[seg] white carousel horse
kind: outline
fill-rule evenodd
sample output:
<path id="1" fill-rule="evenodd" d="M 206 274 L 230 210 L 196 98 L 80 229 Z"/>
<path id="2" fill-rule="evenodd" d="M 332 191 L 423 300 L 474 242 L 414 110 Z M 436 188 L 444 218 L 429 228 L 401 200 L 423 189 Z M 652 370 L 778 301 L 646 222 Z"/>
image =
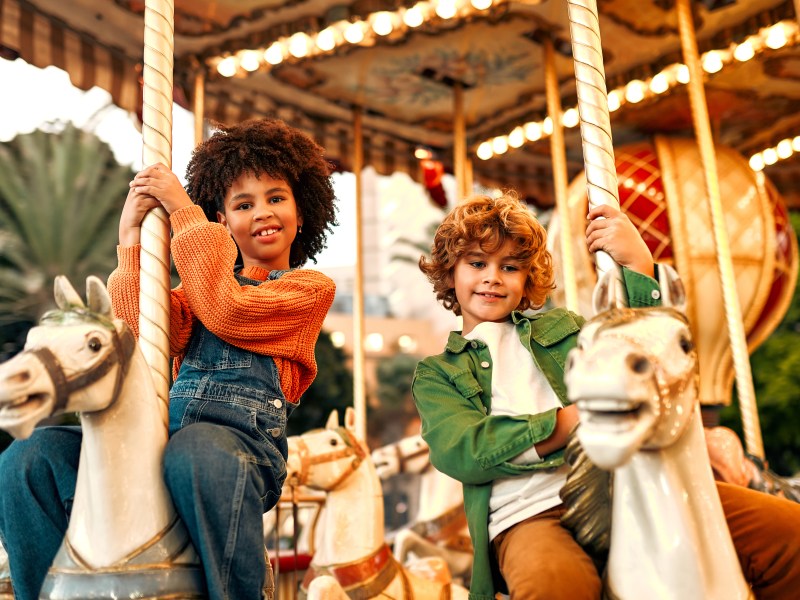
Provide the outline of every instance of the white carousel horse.
<path id="1" fill-rule="evenodd" d="M 325 491 L 327 495 L 325 508 L 319 526 L 320 535 L 316 542 L 316 551 L 302 585 L 310 600 L 345 600 L 349 598 L 386 598 L 426 600 L 444 598 L 465 599 L 469 593 L 464 588 L 450 583 L 446 566 L 443 561 L 431 559 L 418 563 L 419 573 L 425 572 L 425 576 L 418 575 L 396 561 L 384 540 L 382 491 L 379 479 L 364 442 L 355 437 L 354 428 L 355 413 L 349 408 L 345 415 L 345 427 L 338 427 L 338 414 L 333 411 L 325 428 L 289 438 L 289 458 L 287 462 L 287 483 Z"/>
<path id="2" fill-rule="evenodd" d="M 149 368 L 129 328 L 122 320 L 113 318 L 110 299 L 102 281 L 94 276 L 87 279 L 88 308 L 63 275 L 55 279 L 55 298 L 58 309 L 45 315 L 38 326 L 29 331 L 24 351 L 0 366 L 0 427 L 15 437 L 27 438 L 41 419 L 63 412 L 80 412 L 83 437 L 75 494 L 68 530 L 43 587 L 42 597 L 75 598 L 100 597 L 204 597 L 203 574 L 194 550 L 174 508 L 161 476 L 162 455 L 167 441 L 167 406 L 158 399 Z"/>
<path id="3" fill-rule="evenodd" d="M 462 483 L 441 473 L 431 465 L 429 447 L 419 434 L 406 437 L 395 443 L 375 449 L 372 453 L 372 460 L 382 481 L 400 473 L 415 473 L 420 475 L 419 496 L 419 509 L 413 524 L 396 532 L 394 538 L 394 556 L 402 564 L 406 564 L 420 557 L 439 557 L 445 560 L 454 579 L 468 582 L 472 564 L 472 545 L 469 535 L 464 507 Z"/>
<path id="4" fill-rule="evenodd" d="M 601 312 L 603 301 L 594 303 L 598 315 L 587 323 L 579 334 L 578 347 L 568 356 L 566 374 L 569 399 L 578 405 L 581 423 L 576 434 L 590 462 L 613 473 L 610 546 L 605 583 L 608 596 L 619 600 L 723 598 L 733 600 L 750 598 L 751 591 L 742 574 L 722 510 L 708 458 L 697 397 L 697 357 L 685 315 L 671 307 L 640 309 L 616 308 Z M 680 281 L 662 282 L 662 297 L 676 299 L 673 305 L 682 303 Z M 573 480 L 571 476 L 561 495 L 568 507 Z M 604 276 L 594 297 L 602 299 L 609 279 Z"/>

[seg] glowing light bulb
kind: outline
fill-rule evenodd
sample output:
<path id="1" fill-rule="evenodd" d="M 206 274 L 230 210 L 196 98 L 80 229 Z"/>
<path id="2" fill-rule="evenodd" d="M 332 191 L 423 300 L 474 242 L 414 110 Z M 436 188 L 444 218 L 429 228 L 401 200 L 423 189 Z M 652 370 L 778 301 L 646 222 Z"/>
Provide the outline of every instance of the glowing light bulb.
<path id="1" fill-rule="evenodd" d="M 424 19 L 423 13 L 419 3 L 406 11 L 403 17 L 404 22 L 407 26 L 411 28 L 415 28 L 419 26 L 423 23 Z"/>
<path id="2" fill-rule="evenodd" d="M 762 154 L 765 165 L 772 165 L 776 163 L 778 159 L 777 151 L 773 148 L 768 148 L 763 150 Z"/>
<path id="3" fill-rule="evenodd" d="M 297 32 L 290 37 L 288 47 L 289 53 L 296 58 L 300 58 L 304 57 L 308 54 L 310 37 L 303 32 Z"/>
<path id="4" fill-rule="evenodd" d="M 284 48 L 281 42 L 276 41 L 266 50 L 264 56 L 266 61 L 272 65 L 280 64 L 283 60 L 284 56 Z"/>
<path id="5" fill-rule="evenodd" d="M 573 107 L 568 109 L 563 113 L 562 118 L 562 126 L 569 128 L 575 127 L 579 123 L 580 119 L 579 113 L 577 109 Z"/>
<path id="6" fill-rule="evenodd" d="M 524 133 L 526 138 L 530 141 L 534 142 L 539 140 L 542 136 L 542 124 L 535 122 L 529 122 L 524 125 Z"/>
<path id="7" fill-rule="evenodd" d="M 800 152 L 800 136 L 797 136 L 793 138 L 792 143 L 792 147 L 795 152 Z"/>
<path id="8" fill-rule="evenodd" d="M 666 92 L 669 88 L 669 79 L 666 73 L 660 72 L 654 76 L 650 82 L 649 86 L 651 91 L 656 94 L 660 94 Z"/>
<path id="9" fill-rule="evenodd" d="M 326 52 L 335 48 L 336 44 L 336 33 L 334 27 L 327 27 L 318 34 L 316 38 L 316 44 L 319 49 Z"/>
<path id="10" fill-rule="evenodd" d="M 349 43 L 353 44 L 357 44 L 364 40 L 364 33 L 361 22 L 355 22 L 350 25 L 345 29 L 344 33 L 344 37 Z"/>
<path id="11" fill-rule="evenodd" d="M 750 157 L 749 162 L 750 168 L 754 171 L 759 171 L 763 170 L 764 166 L 765 166 L 763 158 L 760 152 Z"/>
<path id="12" fill-rule="evenodd" d="M 515 148 L 519 148 L 524 144 L 525 140 L 525 135 L 522 127 L 518 126 L 511 131 L 508 135 L 508 143 L 510 147 Z"/>
<path id="13" fill-rule="evenodd" d="M 784 139 L 779 142 L 776 147 L 776 151 L 777 155 L 780 159 L 787 159 L 792 155 L 794 151 L 792 147 L 792 141 L 789 139 Z"/>
<path id="14" fill-rule="evenodd" d="M 392 13 L 385 11 L 374 13 L 372 24 L 372 29 L 377 35 L 384 36 L 389 35 L 393 29 L 393 17 Z"/>
<path id="15" fill-rule="evenodd" d="M 472 6 L 477 10 L 485 10 L 492 6 L 492 0 L 471 0 Z"/>
<path id="16" fill-rule="evenodd" d="M 449 19 L 455 16 L 457 11 L 456 6 L 455 0 L 439 0 L 435 9 L 436 13 L 440 18 L 445 19 Z"/>
<path id="17" fill-rule="evenodd" d="M 494 154 L 501 154 L 505 153 L 508 149 L 508 139 L 504 136 L 498 136 L 492 139 L 492 150 Z"/>
<path id="18" fill-rule="evenodd" d="M 482 160 L 486 160 L 490 159 L 493 155 L 492 147 L 492 143 L 488 141 L 483 141 L 478 147 L 476 153 L 477 157 Z"/>
<path id="19" fill-rule="evenodd" d="M 722 55 L 719 52 L 712 50 L 704 54 L 702 60 L 702 68 L 708 73 L 718 73 L 723 67 Z"/>
<path id="20" fill-rule="evenodd" d="M 777 23 L 768 29 L 767 35 L 765 41 L 766 46 L 772 49 L 778 49 L 786 45 L 787 41 L 788 41 L 786 31 L 782 23 Z"/>
<path id="21" fill-rule="evenodd" d="M 229 56 L 222 60 L 218 63 L 217 68 L 218 73 L 224 77 L 230 77 L 234 76 L 237 70 L 237 62 L 235 57 Z"/>
<path id="22" fill-rule="evenodd" d="M 755 51 L 752 43 L 750 39 L 747 39 L 736 47 L 733 55 L 736 60 L 742 62 L 749 60 L 754 57 Z"/>
<path id="23" fill-rule="evenodd" d="M 247 50 L 240 53 L 239 58 L 241 67 L 248 72 L 254 72 L 260 67 L 260 54 L 252 50 Z"/>
<path id="24" fill-rule="evenodd" d="M 676 80 L 683 84 L 688 84 L 690 80 L 690 74 L 688 66 L 682 64 L 678 66 L 676 73 Z"/>
<path id="25" fill-rule="evenodd" d="M 646 86 L 641 80 L 632 80 L 627 85 L 625 91 L 625 97 L 628 102 L 633 103 L 638 103 L 644 99 Z"/>
<path id="26" fill-rule="evenodd" d="M 611 113 L 619 109 L 621 104 L 621 93 L 617 90 L 613 90 L 608 93 L 608 108 Z"/>
<path id="27" fill-rule="evenodd" d="M 548 135 L 552 134 L 553 130 L 553 122 L 551 117 L 546 117 L 542 123 L 542 130 L 544 134 Z"/>

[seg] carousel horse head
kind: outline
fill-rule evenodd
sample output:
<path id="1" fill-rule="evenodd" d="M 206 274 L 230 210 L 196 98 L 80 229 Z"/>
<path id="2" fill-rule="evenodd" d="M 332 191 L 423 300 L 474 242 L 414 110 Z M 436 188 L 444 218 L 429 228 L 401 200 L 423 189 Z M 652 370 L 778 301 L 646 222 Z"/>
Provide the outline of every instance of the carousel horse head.
<path id="1" fill-rule="evenodd" d="M 659 266 L 663 304 L 659 307 L 631 309 L 605 306 L 611 296 L 604 287 L 612 285 L 613 272 L 606 274 L 595 291 L 595 317 L 586 323 L 579 335 L 577 346 L 568 357 L 565 377 L 570 401 L 579 407 L 581 424 L 577 431 L 580 442 L 591 461 L 603 469 L 610 470 L 625 464 L 635 452 L 667 447 L 682 436 L 693 415 L 697 398 L 697 355 L 693 344 L 688 322 L 682 311 L 685 295 L 676 273 L 669 267 Z"/>
<path id="2" fill-rule="evenodd" d="M 394 443 L 377 448 L 371 452 L 372 460 L 381 479 L 387 479 L 395 475 L 406 473 L 418 474 L 426 471 L 431 467 L 429 448 L 420 435 L 406 437 Z"/>
<path id="3" fill-rule="evenodd" d="M 357 470 L 368 454 L 366 444 L 355 436 L 355 410 L 348 408 L 345 414 L 345 426 L 338 426 L 338 412 L 333 410 L 324 429 L 311 430 L 299 436 L 288 437 L 289 449 L 289 457 L 287 461 L 287 483 L 294 485 L 303 485 L 312 489 L 332 492 Z"/>
<path id="4" fill-rule="evenodd" d="M 55 300 L 58 308 L 47 313 L 41 319 L 39 325 L 31 329 L 23 351 L 0 366 L 0 428 L 19 438 L 29 437 L 35 425 L 43 419 L 60 412 L 98 411 L 106 407 L 98 405 L 98 400 L 110 405 L 118 394 L 136 345 L 134 337 L 124 322 L 113 317 L 110 298 L 101 280 L 91 275 L 87 280 L 88 307 L 64 276 L 55 278 Z"/>

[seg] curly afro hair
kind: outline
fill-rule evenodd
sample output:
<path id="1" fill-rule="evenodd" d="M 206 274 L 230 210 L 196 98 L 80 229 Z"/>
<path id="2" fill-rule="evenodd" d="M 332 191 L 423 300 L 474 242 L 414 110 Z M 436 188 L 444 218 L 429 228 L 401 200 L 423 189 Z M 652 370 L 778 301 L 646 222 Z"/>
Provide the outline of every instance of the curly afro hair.
<path id="1" fill-rule="evenodd" d="M 336 224 L 336 199 L 330 178 L 331 166 L 324 158 L 324 150 L 305 134 L 277 119 L 266 118 L 249 120 L 230 127 L 219 127 L 212 136 L 195 149 L 187 168 L 187 192 L 193 202 L 202 207 L 209 221 L 217 222 L 217 212 L 224 212 L 224 197 L 236 179 L 246 172 L 258 176 L 264 174 L 287 182 L 291 187 L 299 213 L 303 219 L 302 233 L 298 234 L 291 246 L 289 263 L 292 268 L 300 267 L 309 260 L 316 262 L 316 256 L 326 245 L 327 234 Z"/>
<path id="2" fill-rule="evenodd" d="M 461 308 L 456 297 L 453 279 L 454 268 L 459 258 L 477 243 L 483 251 L 490 253 L 497 251 L 510 239 L 516 246 L 515 257 L 522 262 L 527 273 L 522 299 L 516 310 L 524 311 L 530 308 L 541 308 L 550 292 L 555 287 L 552 257 L 546 247 L 546 232 L 530 210 L 519 200 L 514 192 L 510 191 L 499 197 L 475 196 L 456 206 L 445 218 L 435 233 L 430 258 L 420 257 L 419 267 L 433 285 L 437 300 L 441 301 L 444 307 L 457 315 L 461 315 Z"/>

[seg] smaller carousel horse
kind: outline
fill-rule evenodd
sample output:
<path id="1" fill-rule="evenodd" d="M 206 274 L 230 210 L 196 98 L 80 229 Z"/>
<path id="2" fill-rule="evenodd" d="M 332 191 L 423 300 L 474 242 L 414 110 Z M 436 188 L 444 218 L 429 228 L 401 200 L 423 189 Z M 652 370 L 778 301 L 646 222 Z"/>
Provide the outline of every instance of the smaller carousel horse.
<path id="1" fill-rule="evenodd" d="M 641 309 L 612 308 L 603 312 L 610 276 L 603 276 L 595 295 L 596 316 L 586 324 L 579 335 L 578 344 L 567 359 L 566 378 L 569 399 L 578 406 L 581 422 L 576 434 L 589 461 L 576 457 L 576 444 L 568 447 L 568 460 L 573 468 L 561 494 L 568 509 L 564 524 L 575 531 L 578 542 L 597 542 L 592 536 L 606 532 L 598 521 L 597 500 L 583 494 L 589 481 L 598 481 L 586 473 L 595 465 L 613 473 L 610 544 L 605 577 L 606 596 L 621 600 L 706 598 L 740 600 L 753 597 L 741 571 L 729 533 L 709 462 L 698 404 L 697 357 L 686 317 L 673 306 L 682 304 L 682 287 L 676 278 L 661 282 L 665 307 Z M 585 509 L 594 520 L 581 521 Z M 600 496 L 610 493 L 607 480 Z"/>
<path id="2" fill-rule="evenodd" d="M 287 462 L 287 485 L 300 485 L 327 492 L 326 504 L 319 526 L 320 535 L 316 542 L 316 551 L 302 584 L 302 590 L 312 600 L 335 600 L 379 598 L 430 600 L 445 598 L 467 598 L 467 589 L 450 583 L 450 575 L 443 561 L 434 559 L 420 560 L 414 573 L 396 561 L 384 540 L 383 498 L 379 479 L 364 442 L 355 437 L 354 428 L 355 413 L 349 408 L 345 415 L 345 427 L 339 427 L 336 410 L 332 413 L 325 428 L 289 438 L 289 458 Z"/>
<path id="3" fill-rule="evenodd" d="M 382 481 L 400 473 L 414 473 L 420 475 L 418 514 L 411 526 L 397 531 L 394 537 L 394 556 L 402 564 L 413 562 L 414 558 L 429 557 L 439 557 L 446 561 L 454 580 L 469 581 L 472 564 L 472 546 L 468 531 L 464 508 L 462 484 L 435 469 L 431 464 L 429 447 L 419 434 L 402 439 L 398 442 L 375 449 L 372 453 L 372 460 Z"/>
<path id="4" fill-rule="evenodd" d="M 162 455 L 167 441 L 167 406 L 158 399 L 149 368 L 131 332 L 123 320 L 113 318 L 110 298 L 100 278 L 87 278 L 88 308 L 63 275 L 55 279 L 55 298 L 58 309 L 45 314 L 39 325 L 29 332 L 24 351 L 0 366 L 0 428 L 19 438 L 27 438 L 41 419 L 63 412 L 80 412 L 83 437 L 73 506 L 66 536 L 45 581 L 41 598 L 205 598 L 203 573 L 187 533 L 177 515 L 161 476 Z"/>

